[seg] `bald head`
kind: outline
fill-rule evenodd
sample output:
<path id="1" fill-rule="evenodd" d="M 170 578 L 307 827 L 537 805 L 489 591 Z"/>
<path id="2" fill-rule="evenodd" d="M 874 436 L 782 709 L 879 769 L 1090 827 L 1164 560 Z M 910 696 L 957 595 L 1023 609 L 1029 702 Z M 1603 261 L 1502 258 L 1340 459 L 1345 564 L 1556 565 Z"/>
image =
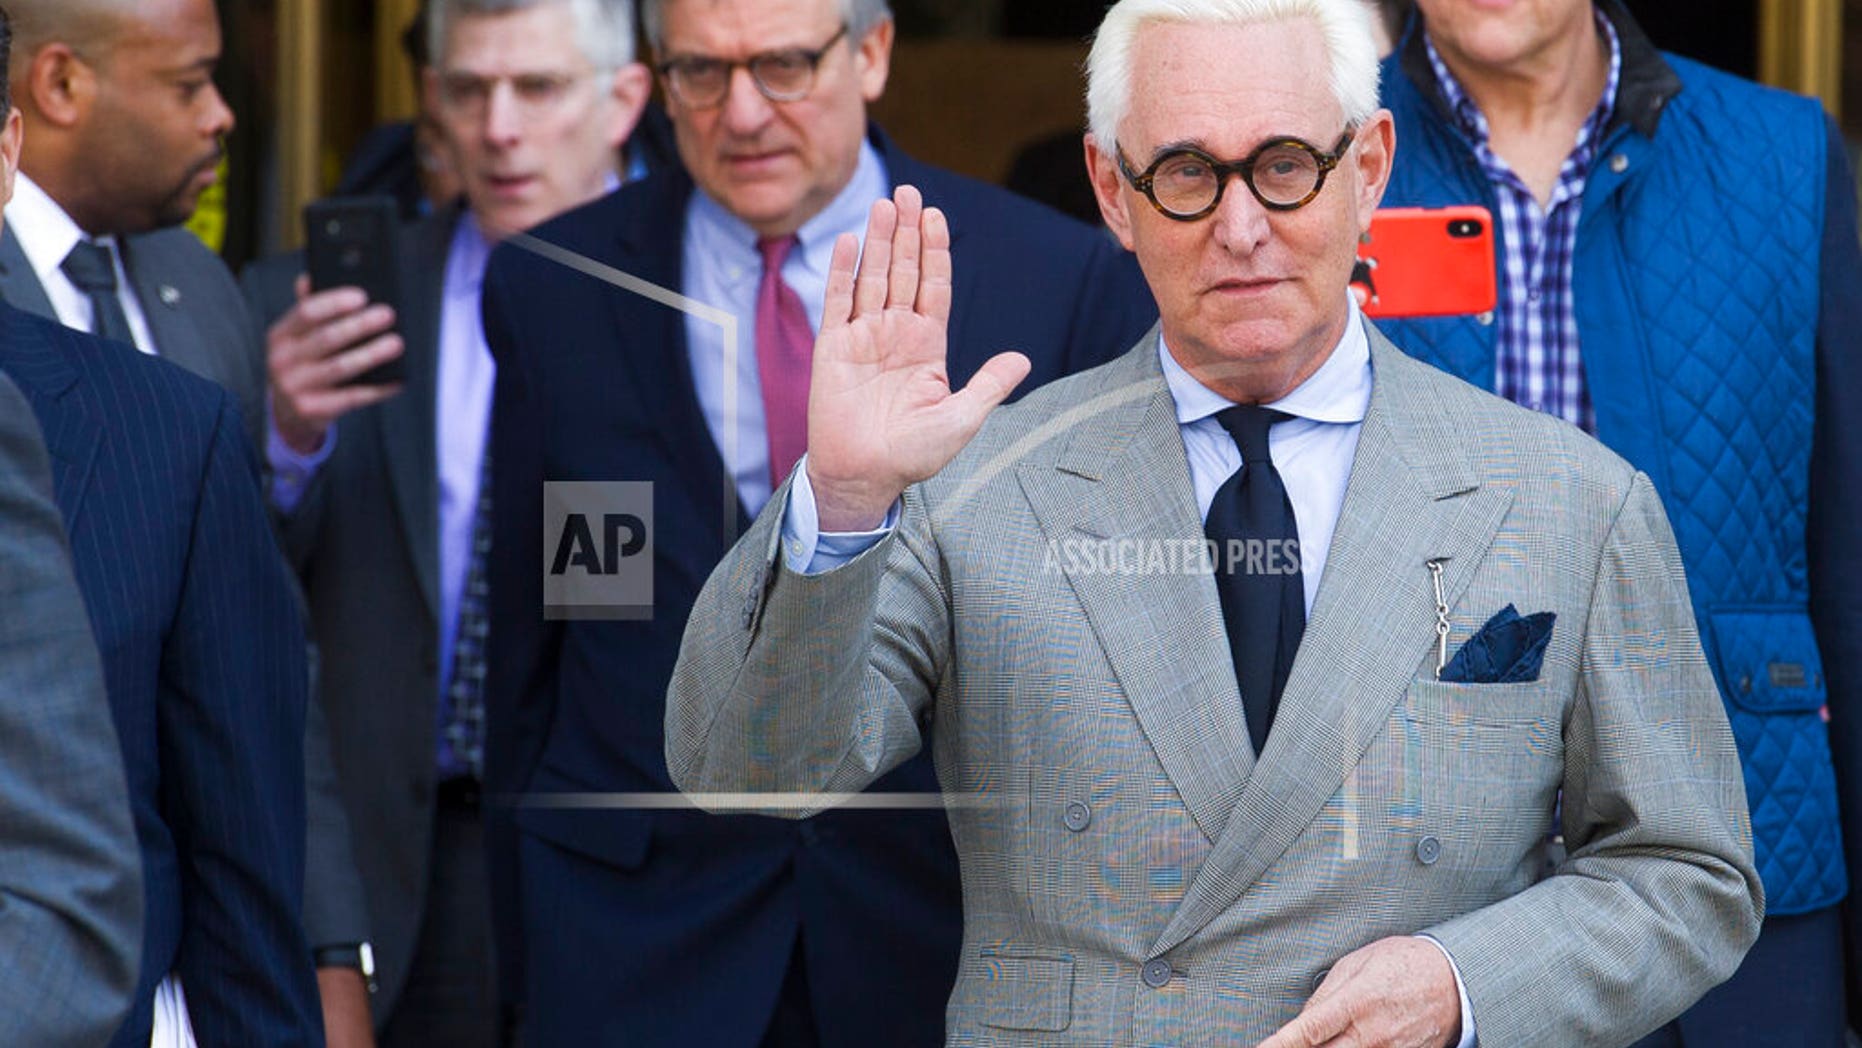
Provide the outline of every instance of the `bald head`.
<path id="1" fill-rule="evenodd" d="M 127 16 L 135 13 L 139 0 L 7 0 L 6 7 L 11 16 L 13 32 L 10 66 L 16 75 L 27 63 L 26 58 L 50 43 L 61 42 L 82 53 L 91 53 L 108 49 L 114 38 L 128 22 Z"/>
<path id="2" fill-rule="evenodd" d="M 14 104 L 21 112 L 29 145 L 22 154 L 21 169 L 91 235 L 136 233 L 184 221 L 192 212 L 199 193 L 212 183 L 223 136 L 231 131 L 234 121 L 212 81 L 222 44 L 214 0 L 2 0 L 13 13 L 15 36 L 10 52 L 10 81 Z"/>

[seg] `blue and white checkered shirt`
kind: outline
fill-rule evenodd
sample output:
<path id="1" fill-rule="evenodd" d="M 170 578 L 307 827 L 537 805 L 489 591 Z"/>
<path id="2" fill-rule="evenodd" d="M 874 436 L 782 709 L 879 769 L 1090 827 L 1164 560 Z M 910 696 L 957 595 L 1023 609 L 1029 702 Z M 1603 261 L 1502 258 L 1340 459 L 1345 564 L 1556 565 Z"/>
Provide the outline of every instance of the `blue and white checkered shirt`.
<path id="1" fill-rule="evenodd" d="M 1614 109 L 1622 62 L 1619 38 L 1607 18 L 1598 12 L 1596 22 L 1610 49 L 1609 75 L 1600 101 L 1579 131 L 1545 210 L 1519 176 L 1489 148 L 1489 124 L 1425 34 L 1425 47 L 1438 84 L 1455 117 L 1458 131 L 1467 139 L 1495 193 L 1505 256 L 1501 271 L 1495 392 L 1516 403 L 1563 418 L 1594 434 L 1595 414 L 1584 378 L 1572 291 L 1572 271 L 1584 188 Z"/>

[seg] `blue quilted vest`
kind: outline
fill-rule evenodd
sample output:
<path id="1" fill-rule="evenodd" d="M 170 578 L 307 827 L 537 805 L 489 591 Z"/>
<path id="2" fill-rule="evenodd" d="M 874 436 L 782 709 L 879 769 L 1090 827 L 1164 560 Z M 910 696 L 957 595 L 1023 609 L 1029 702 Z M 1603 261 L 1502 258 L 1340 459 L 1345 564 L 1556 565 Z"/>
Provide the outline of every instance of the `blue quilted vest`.
<path id="1" fill-rule="evenodd" d="M 1601 440 L 1650 476 L 1661 494 L 1684 562 L 1703 645 L 1717 678 L 1743 761 L 1757 859 L 1771 915 L 1800 913 L 1834 904 L 1846 890 L 1832 761 L 1823 716 L 1825 682 L 1809 615 L 1805 533 L 1812 434 L 1826 138 L 1819 105 L 1656 52 L 1617 5 L 1605 6 L 1622 39 L 1624 65 L 1617 112 L 1584 193 L 1572 279 L 1581 353 Z M 1385 105 L 1394 113 L 1399 141 L 1395 173 L 1383 206 L 1497 205 L 1471 149 L 1449 122 L 1414 30 L 1383 70 Z M 1494 388 L 1497 325 L 1491 316 L 1379 322 L 1393 340 L 1412 354 L 1482 388 Z"/>

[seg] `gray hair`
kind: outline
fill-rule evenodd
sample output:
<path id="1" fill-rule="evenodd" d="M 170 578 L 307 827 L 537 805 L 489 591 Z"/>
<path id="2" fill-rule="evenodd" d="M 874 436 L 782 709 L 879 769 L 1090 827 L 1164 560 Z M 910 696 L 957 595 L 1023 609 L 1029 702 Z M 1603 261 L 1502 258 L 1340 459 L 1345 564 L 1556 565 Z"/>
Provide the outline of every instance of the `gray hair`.
<path id="1" fill-rule="evenodd" d="M 847 24 L 849 38 L 857 42 L 876 25 L 893 17 L 887 0 L 838 0 L 843 21 Z M 668 0 L 640 0 L 642 19 L 647 39 L 656 49 L 663 48 L 664 9 Z"/>
<path id="2" fill-rule="evenodd" d="M 1139 30 L 1146 22 L 1169 22 L 1202 25 L 1240 25 L 1308 18 L 1320 27 L 1330 62 L 1330 86 L 1349 124 L 1359 124 L 1375 113 L 1379 105 L 1379 63 L 1369 8 L 1359 0 L 1120 0 L 1108 12 L 1097 33 L 1088 61 L 1087 109 L 1089 127 L 1102 149 L 1110 149 L 1131 102 L 1134 45 Z"/>
<path id="3" fill-rule="evenodd" d="M 553 5 L 567 5 L 574 20 L 576 41 L 583 54 L 599 71 L 619 70 L 636 60 L 632 0 L 431 0 L 428 12 L 428 57 L 435 68 L 443 68 L 447 35 L 453 21 L 463 17 L 500 15 Z"/>

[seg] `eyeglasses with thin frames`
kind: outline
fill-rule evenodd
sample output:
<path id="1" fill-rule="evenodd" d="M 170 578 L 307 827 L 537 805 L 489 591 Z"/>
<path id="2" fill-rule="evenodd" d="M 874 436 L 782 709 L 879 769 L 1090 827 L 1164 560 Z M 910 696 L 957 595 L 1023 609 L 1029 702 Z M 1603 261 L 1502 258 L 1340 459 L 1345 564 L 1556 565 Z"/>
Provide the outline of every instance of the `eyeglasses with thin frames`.
<path id="1" fill-rule="evenodd" d="M 850 32 L 845 22 L 821 47 L 810 49 L 794 48 L 760 53 L 743 60 L 728 60 L 703 56 L 679 56 L 658 65 L 658 71 L 665 80 L 670 94 L 682 105 L 692 109 L 708 109 L 722 104 L 726 100 L 736 68 L 746 68 L 759 92 L 772 102 L 794 102 L 805 98 L 812 91 L 820 64 L 827 53 Z"/>
<path id="2" fill-rule="evenodd" d="M 1170 150 L 1157 158 L 1141 175 L 1135 171 L 1120 147 L 1116 152 L 1122 174 L 1159 212 L 1172 219 L 1188 222 L 1203 218 L 1218 208 L 1230 176 L 1239 176 L 1264 208 L 1284 212 L 1301 208 L 1319 195 L 1330 172 L 1338 166 L 1354 139 L 1357 128 L 1349 126 L 1329 153 L 1303 140 L 1290 137 L 1267 140 L 1241 161 L 1223 162 L 1202 150 L 1191 147 Z"/>

